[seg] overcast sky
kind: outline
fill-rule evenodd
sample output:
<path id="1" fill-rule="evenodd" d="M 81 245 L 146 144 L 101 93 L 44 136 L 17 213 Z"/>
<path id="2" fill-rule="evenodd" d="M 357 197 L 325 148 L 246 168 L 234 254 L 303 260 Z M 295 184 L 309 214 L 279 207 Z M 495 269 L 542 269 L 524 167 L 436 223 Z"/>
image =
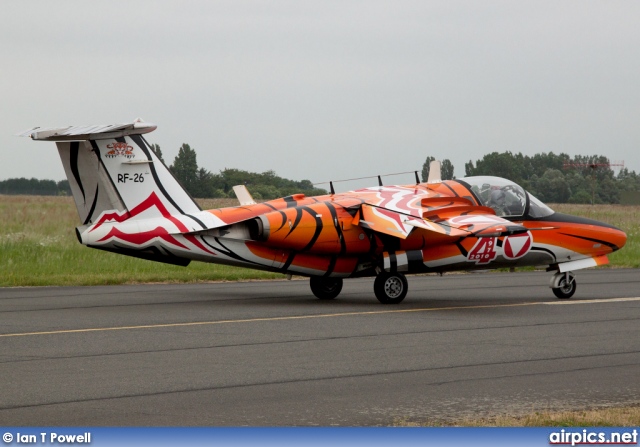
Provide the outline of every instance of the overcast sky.
<path id="1" fill-rule="evenodd" d="M 627 168 L 640 172 L 640 2 L 632 1 L 326 1 L 42 1 L 4 0 L 1 7 L 0 48 L 0 177 L 65 178 L 54 144 L 13 136 L 29 127 L 122 123 L 140 117 L 159 126 L 147 139 L 160 145 L 169 164 L 185 141 L 195 148 L 200 166 L 215 172 L 228 167 L 259 172 L 273 170 L 286 178 L 320 181 L 421 169 L 426 156 L 452 160 L 457 177 L 464 177 L 464 163 L 494 151 L 604 154 L 612 160 L 623 160 Z M 390 179 L 385 183 L 411 181 L 408 176 Z"/>

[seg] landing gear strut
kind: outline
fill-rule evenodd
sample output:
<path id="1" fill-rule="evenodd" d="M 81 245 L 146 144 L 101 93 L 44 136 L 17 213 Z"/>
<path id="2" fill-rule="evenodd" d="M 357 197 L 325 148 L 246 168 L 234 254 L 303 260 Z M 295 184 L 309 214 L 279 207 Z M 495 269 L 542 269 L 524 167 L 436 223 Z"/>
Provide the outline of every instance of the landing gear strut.
<path id="1" fill-rule="evenodd" d="M 400 273 L 392 273 L 383 271 L 377 275 L 374 284 L 374 291 L 377 298 L 382 304 L 399 304 L 405 297 L 408 290 L 408 284 L 405 276 Z"/>
<path id="2" fill-rule="evenodd" d="M 336 298 L 340 293 L 343 286 L 343 282 L 342 278 L 333 278 L 312 276 L 310 279 L 310 287 L 313 294 L 318 298 L 322 300 L 331 300 Z"/>
<path id="3" fill-rule="evenodd" d="M 576 291 L 577 285 L 574 274 L 571 272 L 563 272 L 565 273 L 557 272 L 551 279 L 550 286 L 555 296 L 560 299 L 568 299 L 572 297 Z"/>

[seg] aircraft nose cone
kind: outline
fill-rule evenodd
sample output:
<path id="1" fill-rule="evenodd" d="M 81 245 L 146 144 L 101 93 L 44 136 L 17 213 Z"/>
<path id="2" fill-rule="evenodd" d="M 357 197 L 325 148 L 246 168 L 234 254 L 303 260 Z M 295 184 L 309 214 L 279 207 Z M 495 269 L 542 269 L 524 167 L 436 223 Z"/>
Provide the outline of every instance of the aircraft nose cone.
<path id="1" fill-rule="evenodd" d="M 590 240 L 600 245 L 594 246 L 596 255 L 603 244 L 608 246 L 611 251 L 616 251 L 623 247 L 626 243 L 627 237 L 626 233 L 622 230 L 610 224 L 582 217 L 568 215 L 559 213 L 556 213 L 543 219 L 538 219 L 541 221 L 558 222 L 570 224 L 574 224 L 584 232 L 582 235 L 586 240 Z"/>
<path id="2" fill-rule="evenodd" d="M 623 247 L 626 243 L 627 239 L 627 236 L 625 232 L 619 229 L 615 229 L 617 230 L 610 230 L 611 233 L 609 237 L 610 238 L 612 243 L 619 249 Z"/>
<path id="3" fill-rule="evenodd" d="M 611 251 L 614 252 L 620 249 L 625 245 L 627 240 L 627 236 L 625 232 L 617 228 L 609 226 L 600 226 L 593 229 L 596 230 L 592 233 L 595 237 L 593 238 L 600 240 L 604 244 L 610 247 Z"/>

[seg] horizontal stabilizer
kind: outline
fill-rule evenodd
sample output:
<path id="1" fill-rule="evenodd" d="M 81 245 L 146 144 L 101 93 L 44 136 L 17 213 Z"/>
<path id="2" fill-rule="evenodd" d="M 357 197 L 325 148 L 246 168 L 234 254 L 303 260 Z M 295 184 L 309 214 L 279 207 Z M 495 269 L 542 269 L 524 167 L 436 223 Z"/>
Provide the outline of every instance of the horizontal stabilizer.
<path id="1" fill-rule="evenodd" d="M 124 136 L 145 134 L 151 132 L 157 128 L 155 124 L 143 122 L 141 119 L 137 119 L 130 123 L 107 125 L 70 126 L 59 128 L 47 128 L 35 127 L 19 134 L 17 136 L 29 137 L 34 140 L 47 141 L 76 141 L 119 138 Z"/>

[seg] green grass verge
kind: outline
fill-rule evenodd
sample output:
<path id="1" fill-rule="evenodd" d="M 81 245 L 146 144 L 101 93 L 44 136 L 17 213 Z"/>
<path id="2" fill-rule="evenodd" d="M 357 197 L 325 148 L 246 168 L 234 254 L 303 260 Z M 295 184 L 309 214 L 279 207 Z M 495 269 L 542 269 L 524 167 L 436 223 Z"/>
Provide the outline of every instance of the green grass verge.
<path id="1" fill-rule="evenodd" d="M 628 237 L 626 245 L 621 250 L 609 255 L 610 267 L 617 267 L 640 268 L 640 206 L 602 205 L 587 205 L 557 204 L 551 206 L 555 211 L 559 212 L 588 218 L 608 223 L 616 226 L 624 231 Z"/>
<path id="2" fill-rule="evenodd" d="M 621 407 L 555 412 L 537 412 L 522 416 L 498 416 L 489 418 L 471 419 L 464 419 L 452 422 L 420 421 L 396 420 L 393 425 L 406 427 L 447 426 L 490 427 L 635 427 L 640 426 L 640 406 Z"/>
<path id="3" fill-rule="evenodd" d="M 86 248 L 78 243 L 74 232 L 79 220 L 71 197 L 12 196 L 0 196 L 0 286 L 89 285 L 100 285 L 145 282 L 186 282 L 266 279 L 283 278 L 283 275 L 241 268 L 197 262 L 193 262 L 187 267 L 172 266 Z M 613 267 L 640 267 L 640 207 L 569 205 L 555 205 L 556 211 L 592 218 L 616 225 L 627 232 L 629 239 L 624 249 L 609 256 Z M 235 200 L 229 199 L 210 200 L 199 201 L 203 209 L 236 205 Z"/>
<path id="4" fill-rule="evenodd" d="M 197 262 L 193 262 L 187 267 L 182 267 L 147 261 L 88 248 L 79 244 L 74 233 L 78 218 L 72 198 L 68 197 L 0 196 L 0 286 L 91 285 L 104 285 L 129 283 L 229 281 L 283 278 L 284 275 L 236 267 Z M 235 205 L 235 201 L 209 201 L 202 206 L 215 207 Z"/>

